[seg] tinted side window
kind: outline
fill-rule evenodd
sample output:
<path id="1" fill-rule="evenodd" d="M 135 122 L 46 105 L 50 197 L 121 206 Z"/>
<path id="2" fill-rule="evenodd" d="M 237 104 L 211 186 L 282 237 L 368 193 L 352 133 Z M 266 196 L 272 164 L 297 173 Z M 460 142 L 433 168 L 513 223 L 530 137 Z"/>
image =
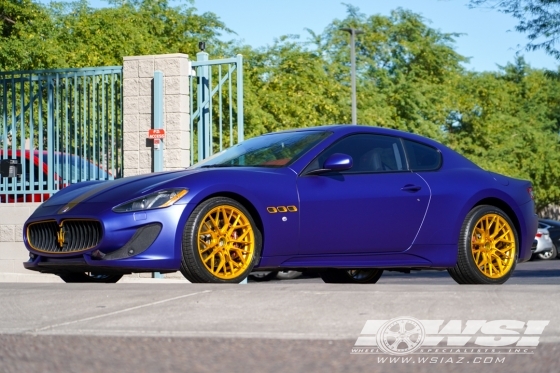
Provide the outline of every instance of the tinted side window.
<path id="1" fill-rule="evenodd" d="M 430 146 L 416 142 L 407 140 L 404 140 L 405 148 L 409 164 L 409 168 L 413 171 L 423 171 L 436 170 L 442 165 L 442 157 L 440 151 Z"/>
<path id="2" fill-rule="evenodd" d="M 341 153 L 351 156 L 353 160 L 353 167 L 344 173 L 390 172 L 406 170 L 406 163 L 400 139 L 395 137 L 378 135 L 364 134 L 359 134 L 346 137 L 332 145 L 322 153 L 306 168 L 305 172 L 321 168 L 326 159 L 331 155 L 337 153 Z"/>

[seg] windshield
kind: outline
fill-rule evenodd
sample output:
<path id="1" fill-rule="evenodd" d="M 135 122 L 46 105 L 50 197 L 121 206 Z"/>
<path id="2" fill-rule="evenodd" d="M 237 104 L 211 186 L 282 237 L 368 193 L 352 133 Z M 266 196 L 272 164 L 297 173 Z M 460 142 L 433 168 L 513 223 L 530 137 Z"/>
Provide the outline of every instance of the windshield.
<path id="1" fill-rule="evenodd" d="M 285 132 L 277 133 L 256 137 L 242 142 L 192 166 L 189 168 L 216 167 L 283 167 L 295 161 L 318 143 L 330 135 L 330 132 L 320 131 L 303 131 L 299 132 Z"/>

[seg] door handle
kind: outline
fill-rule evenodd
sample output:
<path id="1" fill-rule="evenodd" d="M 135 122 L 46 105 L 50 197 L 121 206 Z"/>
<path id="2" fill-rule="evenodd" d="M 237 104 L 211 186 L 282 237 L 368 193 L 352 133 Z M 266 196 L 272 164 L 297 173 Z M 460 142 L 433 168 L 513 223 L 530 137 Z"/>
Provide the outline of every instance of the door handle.
<path id="1" fill-rule="evenodd" d="M 421 186 L 410 184 L 408 184 L 401 188 L 402 191 L 413 192 L 418 192 L 420 189 L 421 191 Z"/>

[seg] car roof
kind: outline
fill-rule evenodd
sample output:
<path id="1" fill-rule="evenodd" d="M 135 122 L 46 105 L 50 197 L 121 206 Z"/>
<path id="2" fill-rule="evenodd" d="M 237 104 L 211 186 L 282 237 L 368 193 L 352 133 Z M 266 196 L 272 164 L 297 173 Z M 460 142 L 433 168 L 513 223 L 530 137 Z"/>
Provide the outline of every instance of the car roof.
<path id="1" fill-rule="evenodd" d="M 383 127 L 364 125 L 334 124 L 336 125 L 329 125 L 310 127 L 297 128 L 268 133 L 264 135 L 268 135 L 278 133 L 312 131 L 329 131 L 340 134 L 365 133 L 372 133 L 384 135 L 397 136 L 416 141 L 420 141 L 433 146 L 441 150 L 442 147 L 447 148 L 442 144 L 432 139 L 409 132 L 393 129 Z"/>

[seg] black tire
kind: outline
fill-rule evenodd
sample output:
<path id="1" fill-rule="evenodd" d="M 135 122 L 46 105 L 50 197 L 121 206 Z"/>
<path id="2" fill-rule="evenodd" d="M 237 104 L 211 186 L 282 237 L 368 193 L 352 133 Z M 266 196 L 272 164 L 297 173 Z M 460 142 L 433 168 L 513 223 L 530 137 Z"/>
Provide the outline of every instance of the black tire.
<path id="1" fill-rule="evenodd" d="M 369 284 L 376 283 L 380 278 L 383 272 L 383 269 L 329 269 L 320 272 L 320 276 L 325 283 L 344 283 L 365 284 Z"/>
<path id="2" fill-rule="evenodd" d="M 558 254 L 556 246 L 553 243 L 551 251 L 543 252 L 537 254 L 540 259 L 543 260 L 549 260 L 554 259 L 556 258 Z"/>
<path id="3" fill-rule="evenodd" d="M 449 274 L 458 284 L 502 284 L 508 280 L 515 268 L 519 251 L 519 241 L 517 231 L 510 218 L 500 209 L 494 206 L 483 205 L 473 208 L 466 217 L 460 232 L 458 244 L 458 257 L 456 266 L 448 269 Z M 504 229 L 509 235 L 508 241 L 513 241 L 513 245 L 506 242 L 505 234 L 499 235 L 500 239 L 491 241 L 492 236 L 488 235 L 485 229 L 489 230 Z M 477 225 L 479 230 L 476 239 L 482 240 L 478 243 L 472 241 Z M 494 265 L 494 260 L 500 262 L 504 268 L 500 271 L 499 266 Z M 483 255 L 492 258 L 492 262 L 488 264 Z M 493 270 L 503 273 L 492 274 Z M 486 263 L 480 263 L 481 257 Z M 474 259 L 477 254 L 479 259 Z M 480 260 L 478 266 L 476 260 Z M 487 219 L 485 223 L 482 219 Z M 489 221 L 490 217 L 494 220 Z"/>
<path id="4" fill-rule="evenodd" d="M 262 272 L 253 272 L 249 275 L 249 279 L 250 279 L 257 282 L 262 282 L 269 281 L 273 279 L 277 276 L 279 272 L 277 271 L 268 272 L 264 271 L 260 271 Z"/>
<path id="5" fill-rule="evenodd" d="M 124 276 L 119 274 L 106 274 L 91 272 L 83 272 L 81 273 L 71 273 L 59 274 L 60 278 L 67 283 L 116 283 Z"/>
<path id="6" fill-rule="evenodd" d="M 186 223 L 183 233 L 181 272 L 191 283 L 239 283 L 247 278 L 255 264 L 259 261 L 262 245 L 262 236 L 253 218 L 244 206 L 232 199 L 224 197 L 216 197 L 204 201 L 194 209 Z M 249 244 L 242 249 L 234 241 L 240 233 L 243 237 L 248 236 Z M 206 245 L 206 252 L 199 252 L 199 232 L 206 241 L 200 245 Z M 230 210 L 231 214 L 227 223 L 224 215 L 220 215 L 220 210 Z M 244 261 L 239 256 L 243 251 L 247 253 Z M 231 230 L 226 233 L 222 231 L 226 224 Z M 207 265 L 203 262 L 202 255 L 211 263 Z M 237 224 L 241 227 L 236 229 L 230 224 Z M 213 226 L 215 220 L 220 225 L 219 227 Z M 207 234 L 203 235 L 202 228 L 206 229 Z M 214 247 L 210 255 L 208 247 Z M 232 273 L 228 275 L 228 264 Z M 233 268 L 240 264 L 241 268 Z"/>

